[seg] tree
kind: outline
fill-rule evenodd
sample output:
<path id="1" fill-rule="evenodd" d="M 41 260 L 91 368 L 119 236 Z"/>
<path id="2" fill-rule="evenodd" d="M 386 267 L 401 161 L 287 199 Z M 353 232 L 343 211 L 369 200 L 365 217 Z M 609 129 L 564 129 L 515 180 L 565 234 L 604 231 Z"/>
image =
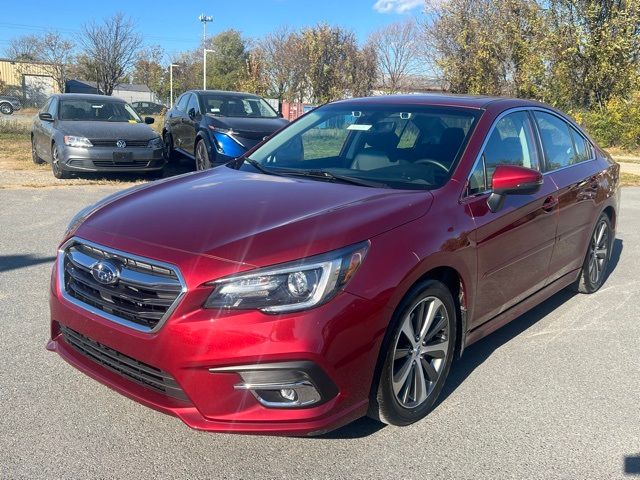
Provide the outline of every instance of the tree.
<path id="1" fill-rule="evenodd" d="M 376 53 L 378 64 L 378 74 L 383 88 L 390 93 L 397 93 L 407 86 L 409 76 L 417 70 L 417 29 L 414 19 L 388 25 L 375 31 L 369 36 L 368 44 Z"/>
<path id="2" fill-rule="evenodd" d="M 287 28 L 280 28 L 269 34 L 259 43 L 264 56 L 264 73 L 269 95 L 281 101 L 285 99 L 296 100 L 304 96 L 305 59 L 299 54 L 301 46 L 301 40 L 299 35 Z"/>
<path id="3" fill-rule="evenodd" d="M 40 47 L 39 38 L 35 35 L 26 35 L 11 39 L 5 51 L 5 56 L 10 59 L 24 61 L 38 61 L 40 58 Z"/>
<path id="4" fill-rule="evenodd" d="M 351 79 L 351 95 L 355 97 L 369 96 L 375 87 L 378 74 L 378 61 L 377 52 L 374 46 L 370 44 L 367 44 L 359 50 L 354 53 L 354 61 L 352 66 Z"/>
<path id="5" fill-rule="evenodd" d="M 265 70 L 266 62 L 264 50 L 260 47 L 256 47 L 248 51 L 246 63 L 246 68 L 244 73 L 238 84 L 238 90 L 257 94 L 263 96 L 268 96 L 268 83 Z"/>
<path id="6" fill-rule="evenodd" d="M 544 13 L 535 0 L 504 0 L 500 2 L 489 0 L 447 0 L 442 2 L 428 1 L 426 22 L 424 28 L 423 54 L 438 70 L 452 92 L 463 93 L 501 95 L 535 96 L 539 94 L 544 78 L 544 41 L 546 33 Z"/>
<path id="7" fill-rule="evenodd" d="M 241 36 L 240 32 L 234 29 L 229 29 L 207 39 L 205 44 L 207 49 L 213 50 L 213 53 L 208 54 L 207 61 L 207 87 L 212 89 L 231 90 L 237 89 L 246 72 L 247 62 L 249 57 L 245 40 Z M 202 50 L 199 55 L 202 57 Z M 199 70 L 202 72 L 202 65 Z"/>
<path id="8" fill-rule="evenodd" d="M 611 98 L 628 98 L 632 91 L 638 88 L 638 77 L 640 57 L 640 0 L 540 0 L 548 13 L 551 31 L 548 84 L 548 95 L 551 102 L 562 107 L 574 106 L 586 109 L 603 108 Z"/>
<path id="9" fill-rule="evenodd" d="M 354 73 L 354 63 L 357 59 L 358 46 L 353 32 L 339 27 L 326 24 L 320 24 L 314 27 L 303 29 L 301 35 L 300 48 L 298 54 L 305 60 L 306 74 L 306 86 L 310 100 L 316 103 L 324 103 L 341 98 L 350 93 L 353 87 Z"/>
<path id="10" fill-rule="evenodd" d="M 92 22 L 84 25 L 81 40 L 85 55 L 95 61 L 98 87 L 107 95 L 111 95 L 114 89 L 122 80 L 127 72 L 133 65 L 135 61 L 135 55 L 142 40 L 140 35 L 135 30 L 133 22 L 122 14 L 118 13 L 99 24 Z"/>
<path id="11" fill-rule="evenodd" d="M 64 92 L 66 83 L 69 78 L 69 65 L 73 59 L 73 51 L 75 47 L 74 43 L 64 38 L 59 32 L 52 31 L 47 33 L 38 41 L 39 47 L 39 60 L 51 65 L 50 70 L 53 78 L 60 92 Z"/>
<path id="12" fill-rule="evenodd" d="M 148 86 L 150 90 L 160 98 L 165 98 L 169 93 L 167 74 L 167 70 L 163 65 L 164 50 L 158 45 L 144 48 L 137 53 L 135 62 L 133 68 L 133 81 Z"/>

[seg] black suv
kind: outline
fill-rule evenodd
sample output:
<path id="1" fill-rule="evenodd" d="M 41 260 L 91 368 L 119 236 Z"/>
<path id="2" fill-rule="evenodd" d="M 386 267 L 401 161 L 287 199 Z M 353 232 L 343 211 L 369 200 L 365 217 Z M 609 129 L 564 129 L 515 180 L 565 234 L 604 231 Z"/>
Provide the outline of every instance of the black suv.
<path id="1" fill-rule="evenodd" d="M 237 158 L 288 123 L 261 97 L 247 93 L 204 90 L 206 91 L 188 91 L 180 96 L 172 109 L 167 112 L 163 129 L 163 136 L 167 158 L 171 159 L 176 151 L 195 159 L 196 169 L 203 170 Z"/>

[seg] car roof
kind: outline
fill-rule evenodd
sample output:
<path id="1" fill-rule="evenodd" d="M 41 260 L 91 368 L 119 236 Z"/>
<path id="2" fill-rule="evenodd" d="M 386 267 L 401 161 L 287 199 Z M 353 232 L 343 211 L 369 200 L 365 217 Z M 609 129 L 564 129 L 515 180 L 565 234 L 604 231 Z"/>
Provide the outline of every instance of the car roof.
<path id="1" fill-rule="evenodd" d="M 519 106 L 547 106 L 539 102 L 530 100 L 505 97 L 474 95 L 464 95 L 433 93 L 421 94 L 387 95 L 348 99 L 335 102 L 331 104 L 352 105 L 411 105 L 442 106 L 468 108 L 485 109 L 491 104 L 502 104 L 506 108 L 511 108 Z"/>
<path id="2" fill-rule="evenodd" d="M 191 90 L 184 93 L 193 93 L 201 95 L 204 94 L 214 94 L 222 96 L 236 96 L 240 95 L 249 97 L 260 98 L 260 96 L 255 94 L 244 92 L 231 91 L 217 90 Z"/>
<path id="3" fill-rule="evenodd" d="M 98 101 L 111 101 L 125 103 L 125 100 L 115 97 L 103 95 L 93 94 L 67 93 L 62 94 L 56 94 L 51 97 L 57 97 L 61 99 L 81 100 Z"/>

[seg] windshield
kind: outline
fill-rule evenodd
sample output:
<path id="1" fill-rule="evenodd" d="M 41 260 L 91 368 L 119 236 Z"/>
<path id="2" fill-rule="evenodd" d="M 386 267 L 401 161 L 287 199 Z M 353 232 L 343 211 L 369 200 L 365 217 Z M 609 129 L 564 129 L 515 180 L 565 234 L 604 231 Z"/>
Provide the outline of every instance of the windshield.
<path id="1" fill-rule="evenodd" d="M 331 180 L 331 176 L 348 177 L 399 189 L 435 189 L 447 183 L 479 114 L 477 110 L 447 107 L 403 106 L 343 106 L 339 104 L 317 108 L 272 138 L 250 155 L 251 162 L 240 165 L 241 170 L 259 167 L 278 174 L 307 174 L 320 172 L 326 175 L 312 175 L 318 179 Z"/>
<path id="2" fill-rule="evenodd" d="M 126 103 L 113 101 L 112 100 L 96 101 L 84 99 L 64 99 L 60 101 L 59 114 L 59 119 L 66 121 L 100 121 L 117 122 L 142 123 L 141 119 L 132 107 Z"/>
<path id="3" fill-rule="evenodd" d="M 235 117 L 260 118 L 274 118 L 278 117 L 277 112 L 263 99 L 259 97 L 245 95 L 213 94 L 205 94 L 202 96 L 206 113 L 218 116 Z"/>

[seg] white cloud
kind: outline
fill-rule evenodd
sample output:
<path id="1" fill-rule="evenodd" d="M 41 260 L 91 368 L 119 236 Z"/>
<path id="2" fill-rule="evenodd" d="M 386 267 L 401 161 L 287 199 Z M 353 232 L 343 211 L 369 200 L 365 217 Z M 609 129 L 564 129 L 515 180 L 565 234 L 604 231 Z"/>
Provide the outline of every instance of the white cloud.
<path id="1" fill-rule="evenodd" d="M 373 7 L 378 13 L 404 13 L 409 11 L 424 4 L 424 0 L 377 0 Z"/>

